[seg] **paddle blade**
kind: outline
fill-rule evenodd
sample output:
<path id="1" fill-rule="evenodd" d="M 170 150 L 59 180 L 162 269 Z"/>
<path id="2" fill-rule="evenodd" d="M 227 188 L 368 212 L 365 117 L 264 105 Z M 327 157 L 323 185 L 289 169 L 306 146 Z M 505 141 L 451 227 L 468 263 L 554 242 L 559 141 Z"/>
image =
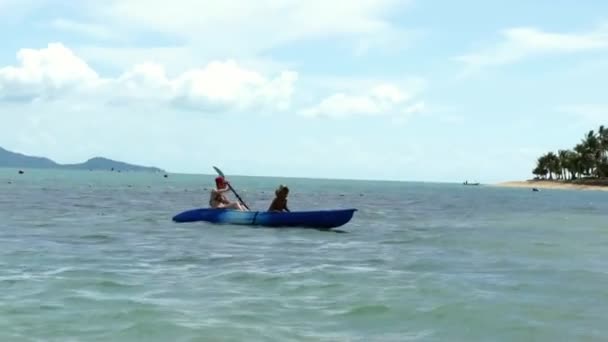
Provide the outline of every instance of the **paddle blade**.
<path id="1" fill-rule="evenodd" d="M 213 166 L 213 167 L 218 174 L 222 177 L 225 177 L 224 173 L 218 168 L 215 166 Z"/>

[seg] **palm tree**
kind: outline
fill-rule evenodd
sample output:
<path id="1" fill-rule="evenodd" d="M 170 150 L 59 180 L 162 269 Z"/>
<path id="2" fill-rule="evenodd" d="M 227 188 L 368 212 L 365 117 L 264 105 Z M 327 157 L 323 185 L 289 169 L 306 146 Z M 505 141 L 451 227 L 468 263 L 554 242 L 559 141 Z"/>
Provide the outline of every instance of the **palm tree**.
<path id="1" fill-rule="evenodd" d="M 543 179 L 545 178 L 548 172 L 547 161 L 546 155 L 543 155 L 537 159 L 537 165 L 535 169 L 533 170 L 533 174 Z"/>
<path id="2" fill-rule="evenodd" d="M 571 150 L 559 150 L 556 154 L 552 152 L 545 154 L 538 158 L 536 167 L 533 171 L 533 174 L 541 178 L 545 178 L 549 174 L 549 179 L 553 179 L 554 173 L 558 179 L 568 179 L 572 180 L 586 176 L 594 176 L 600 178 L 608 177 L 608 129 L 602 124 L 596 133 L 594 130 L 590 130 L 579 143 Z"/>
<path id="3" fill-rule="evenodd" d="M 559 158 L 552 152 L 550 152 L 545 155 L 546 158 L 547 168 L 549 172 L 549 179 L 553 181 L 553 173 L 557 176 L 562 173 L 561 172 L 561 168 Z"/>
<path id="4" fill-rule="evenodd" d="M 575 148 L 575 151 L 581 155 L 584 169 L 584 174 L 588 176 L 592 176 L 593 175 L 598 176 L 597 171 L 598 171 L 597 167 L 602 158 L 601 159 L 601 154 L 600 141 L 595 134 L 593 130 L 590 130 L 587 134 Z"/>
<path id="5" fill-rule="evenodd" d="M 602 153 L 600 141 L 596 135 L 595 135 L 593 130 L 590 130 L 584 142 L 590 155 L 590 159 L 592 160 L 592 169 L 590 173 L 598 177 L 602 177 L 599 173 L 599 168 L 601 161 L 602 157 Z"/>
<path id="6" fill-rule="evenodd" d="M 570 180 L 574 180 L 576 177 L 576 175 L 579 170 L 580 159 L 578 155 L 574 151 L 568 150 L 567 149 L 566 158 L 566 166 L 570 174 Z"/>
<path id="7" fill-rule="evenodd" d="M 562 179 L 565 179 L 564 180 L 568 178 L 568 171 L 572 172 L 571 171 L 571 155 L 572 151 L 566 150 L 559 150 L 558 153 L 559 163 L 561 167 L 561 171 Z"/>
<path id="8" fill-rule="evenodd" d="M 608 129 L 605 128 L 604 125 L 601 125 L 598 130 L 597 138 L 599 147 L 598 170 L 598 177 L 605 177 L 608 173 Z"/>
<path id="9" fill-rule="evenodd" d="M 599 127 L 598 134 L 598 138 L 600 147 L 602 150 L 603 155 L 606 156 L 608 153 L 608 129 L 605 128 L 603 124 Z"/>

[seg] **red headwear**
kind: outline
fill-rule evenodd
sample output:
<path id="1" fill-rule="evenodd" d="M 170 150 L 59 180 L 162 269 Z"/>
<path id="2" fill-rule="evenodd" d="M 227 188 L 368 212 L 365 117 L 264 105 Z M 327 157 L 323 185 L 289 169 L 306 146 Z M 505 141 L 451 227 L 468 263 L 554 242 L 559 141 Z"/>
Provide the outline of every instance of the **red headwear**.
<path id="1" fill-rule="evenodd" d="M 219 176 L 215 178 L 216 187 L 219 189 L 221 189 L 225 187 L 226 186 L 225 179 L 223 177 Z"/>

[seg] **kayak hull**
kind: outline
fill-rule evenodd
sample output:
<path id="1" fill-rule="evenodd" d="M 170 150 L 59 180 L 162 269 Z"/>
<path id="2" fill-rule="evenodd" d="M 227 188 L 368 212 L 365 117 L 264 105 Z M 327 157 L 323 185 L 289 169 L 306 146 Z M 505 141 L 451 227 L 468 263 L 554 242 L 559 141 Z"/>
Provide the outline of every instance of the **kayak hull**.
<path id="1" fill-rule="evenodd" d="M 180 223 L 203 221 L 212 223 L 223 224 L 258 226 L 275 227 L 295 227 L 325 229 L 329 229 L 341 226 L 349 222 L 357 209 L 345 209 L 329 210 L 307 211 L 285 212 L 245 211 L 226 209 L 200 208 L 185 211 L 173 217 L 173 221 Z"/>

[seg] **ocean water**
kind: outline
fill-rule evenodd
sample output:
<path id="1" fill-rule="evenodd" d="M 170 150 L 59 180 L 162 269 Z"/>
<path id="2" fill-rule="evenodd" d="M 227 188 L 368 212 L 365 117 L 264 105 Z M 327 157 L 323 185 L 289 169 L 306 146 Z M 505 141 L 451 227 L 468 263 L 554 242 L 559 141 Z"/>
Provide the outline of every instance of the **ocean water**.
<path id="1" fill-rule="evenodd" d="M 282 229 L 220 226 L 203 223 L 175 224 L 170 217 L 184 210 L 206 205 L 214 176 L 178 175 L 75 171 L 26 170 L 24 176 L 11 169 L 0 169 L 0 341 L 477 341 L 605 341 L 608 337 L 608 192 L 510 189 L 489 186 L 467 187 L 457 184 L 442 184 L 231 177 L 232 184 L 252 208 L 264 210 L 270 203 L 273 189 L 280 183 L 289 185 L 291 209 L 359 208 L 343 234 L 303 229 Z"/>

